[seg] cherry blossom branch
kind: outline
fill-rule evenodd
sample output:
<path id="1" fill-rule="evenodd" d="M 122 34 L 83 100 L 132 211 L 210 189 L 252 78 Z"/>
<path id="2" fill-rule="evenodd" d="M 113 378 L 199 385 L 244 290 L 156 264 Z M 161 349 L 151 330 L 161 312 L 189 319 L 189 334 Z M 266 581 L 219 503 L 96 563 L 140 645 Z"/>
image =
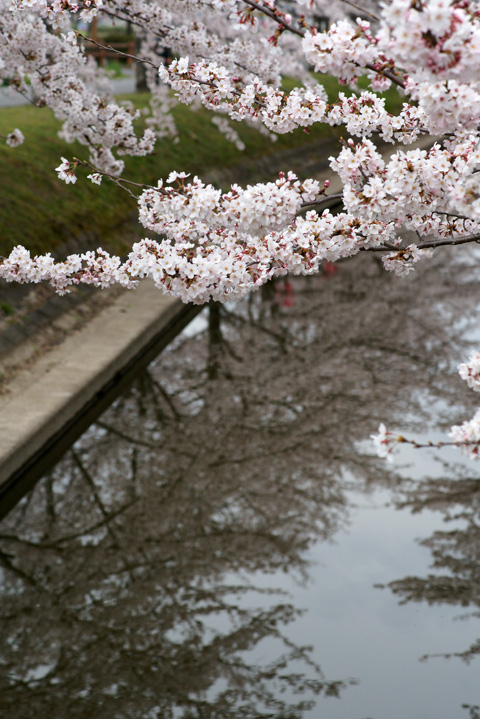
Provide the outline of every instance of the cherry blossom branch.
<path id="1" fill-rule="evenodd" d="M 285 30 L 286 30 L 303 38 L 305 35 L 305 31 L 294 27 L 285 20 L 285 14 L 277 10 L 272 10 L 264 5 L 261 5 L 253 0 L 242 0 L 245 4 L 254 9 L 259 11 L 268 17 L 272 19 Z"/>
<path id="2" fill-rule="evenodd" d="M 434 249 L 441 246 L 453 246 L 476 242 L 476 243 L 480 242 L 480 234 L 464 238 L 454 238 L 450 239 L 444 238 L 418 244 L 418 249 Z"/>
<path id="3" fill-rule="evenodd" d="M 467 216 L 455 213 L 440 211 L 439 210 L 435 210 L 433 214 L 435 214 L 445 216 L 449 218 L 459 219 L 467 221 L 472 221 L 472 218 Z"/>
<path id="4" fill-rule="evenodd" d="M 119 178 L 106 171 L 104 171 L 96 167 L 87 161 L 81 160 L 73 156 L 74 167 L 73 172 L 77 166 L 82 166 L 93 170 L 94 174 L 99 176 L 106 177 L 111 181 L 118 185 L 121 189 L 128 190 L 122 184 L 126 184 L 137 187 L 143 190 L 148 189 L 160 191 L 154 186 L 147 184 L 134 182 L 123 177 Z M 130 193 L 136 200 L 139 197 Z M 94 185 L 99 183 L 94 181 Z"/>
<path id="5" fill-rule="evenodd" d="M 480 234 L 467 237 L 451 238 L 440 238 L 436 240 L 420 242 L 415 246 L 419 250 L 423 250 L 434 249 L 441 246 L 454 246 L 471 243 L 480 243 Z M 362 248 L 361 251 L 376 252 L 384 252 L 393 250 L 399 253 L 406 249 L 406 247 L 398 246 L 389 246 L 381 245 L 383 246 Z"/>
<path id="6" fill-rule="evenodd" d="M 281 27 L 282 31 L 288 31 L 302 38 L 306 37 L 306 31 L 293 27 L 292 24 L 285 19 L 285 14 L 277 10 L 273 10 L 264 5 L 261 5 L 253 0 L 241 0 L 246 4 L 262 13 L 276 22 Z M 388 79 L 399 87 L 405 90 L 405 82 L 393 71 L 383 68 L 376 64 L 368 62 L 363 65 L 353 60 L 353 64 L 370 70 Z M 313 29 L 305 25 L 308 30 Z M 342 0 L 344 3 L 348 0 Z M 377 19 L 374 15 L 372 18 Z M 355 7 L 356 6 L 349 2 Z"/>
<path id="7" fill-rule="evenodd" d="M 407 438 L 405 436 L 388 431 L 384 424 L 380 424 L 377 433 L 371 435 L 371 437 L 377 456 L 390 462 L 394 462 L 394 454 L 395 450 L 399 444 L 407 444 L 416 449 L 432 448 L 439 449 L 446 447 L 454 447 L 462 449 L 472 458 L 477 458 L 479 455 L 480 439 L 459 439 L 452 441 L 436 441 L 420 442 L 416 440 Z M 450 434 L 459 429 L 458 427 L 454 427 Z"/>
<path id="8" fill-rule="evenodd" d="M 411 445 L 414 449 L 431 448 L 439 449 L 450 446 L 455 447 L 479 447 L 480 443 L 480 440 L 447 441 L 439 441 L 435 442 L 431 441 L 425 442 L 420 442 L 416 440 L 406 438 L 400 434 L 395 440 L 398 443 L 403 443 Z"/>
<path id="9" fill-rule="evenodd" d="M 302 210 L 308 207 L 312 207 L 321 205 L 326 203 L 332 200 L 339 199 L 343 199 L 343 193 L 336 193 L 338 194 L 326 195 L 324 197 L 314 201 L 302 204 L 301 207 Z"/>
<path id="10" fill-rule="evenodd" d="M 402 435 L 396 435 L 388 430 L 383 423 L 379 425 L 378 432 L 371 436 L 377 455 L 393 462 L 393 453 L 397 444 L 406 443 L 417 449 L 422 448 L 441 448 L 447 446 L 451 446 L 459 448 L 472 459 L 480 459 L 480 409 L 479 407 L 472 419 L 451 427 L 449 435 L 454 441 L 421 442 L 407 438 Z M 480 352 L 474 350 L 466 363 L 459 364 L 457 369 L 461 378 L 467 382 L 468 386 L 476 392 L 480 392 Z"/>
<path id="11" fill-rule="evenodd" d="M 19 94 L 30 104 L 35 107 L 38 107 L 37 102 L 30 97 L 28 91 L 23 90 L 14 83 L 10 83 L 7 87 L 12 88 Z"/>
<path id="12" fill-rule="evenodd" d="M 105 14 L 115 19 L 130 23 L 139 27 L 143 30 L 148 23 L 148 18 L 146 18 L 139 13 L 134 14 L 130 13 L 128 8 L 122 8 L 123 15 L 112 11 L 103 6 L 102 7 L 102 14 Z M 160 30 L 153 33 L 158 37 L 164 38 L 167 34 L 167 33 Z M 173 26 L 166 25 L 167 30 L 172 30 Z"/>
<path id="13" fill-rule="evenodd" d="M 374 14 L 367 10 L 356 4 L 350 0 L 340 0 L 340 2 L 342 2 L 351 6 L 363 13 L 377 22 L 379 22 L 380 18 Z"/>
<path id="14" fill-rule="evenodd" d="M 400 88 L 405 89 L 406 86 L 404 81 L 400 78 L 393 72 L 386 69 L 382 69 L 377 67 L 371 63 L 365 63 L 364 67 L 371 70 L 380 75 L 388 79 Z M 357 65 L 360 67 L 362 65 Z"/>

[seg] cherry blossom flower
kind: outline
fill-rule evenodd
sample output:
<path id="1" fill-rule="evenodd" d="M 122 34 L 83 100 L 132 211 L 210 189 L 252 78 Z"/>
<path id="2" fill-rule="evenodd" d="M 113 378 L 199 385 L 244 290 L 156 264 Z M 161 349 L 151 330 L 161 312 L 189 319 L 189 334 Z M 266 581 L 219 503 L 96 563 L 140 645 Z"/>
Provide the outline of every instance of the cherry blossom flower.
<path id="1" fill-rule="evenodd" d="M 68 184 L 70 183 L 74 184 L 77 180 L 75 173 L 75 165 L 71 166 L 71 164 L 66 158 L 62 157 L 62 163 L 56 168 L 55 168 L 59 178 Z"/>
<path id="2" fill-rule="evenodd" d="M 13 148 L 17 147 L 23 143 L 25 138 L 22 132 L 18 128 L 13 131 L 9 133 L 5 141 L 7 145 Z"/>
<path id="3" fill-rule="evenodd" d="M 377 456 L 384 459 L 391 463 L 394 461 L 393 454 L 393 450 L 397 440 L 387 429 L 385 425 L 381 423 L 376 434 L 372 434 L 371 437 Z"/>
<path id="4" fill-rule="evenodd" d="M 480 409 L 478 409 L 472 419 L 464 422 L 460 425 L 456 425 L 451 428 L 449 435 L 454 441 L 455 443 L 459 444 L 463 452 L 471 459 L 478 459 L 480 455 L 479 451 L 480 443 Z"/>
<path id="5" fill-rule="evenodd" d="M 461 363 L 457 368 L 462 379 L 466 380 L 469 387 L 475 391 L 480 392 L 480 351 L 473 351 L 467 363 Z"/>
<path id="6" fill-rule="evenodd" d="M 90 179 L 93 184 L 95 184 L 100 185 L 102 181 L 103 177 L 100 173 L 95 173 L 88 175 L 87 178 Z"/>

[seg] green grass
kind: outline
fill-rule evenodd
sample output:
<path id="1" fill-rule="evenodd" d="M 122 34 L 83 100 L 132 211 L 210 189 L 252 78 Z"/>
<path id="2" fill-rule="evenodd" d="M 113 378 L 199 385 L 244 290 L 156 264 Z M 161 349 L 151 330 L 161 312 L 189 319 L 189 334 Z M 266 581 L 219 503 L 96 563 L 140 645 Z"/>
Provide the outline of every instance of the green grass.
<path id="1" fill-rule="evenodd" d="M 15 308 L 7 301 L 1 301 L 0 304 L 0 310 L 5 314 L 3 315 L 9 316 L 13 315 L 15 312 Z"/>
<path id="2" fill-rule="evenodd" d="M 77 170 L 78 180 L 75 185 L 67 185 L 58 179 L 54 168 L 60 164 L 60 157 L 88 159 L 88 149 L 76 143 L 68 145 L 56 135 L 61 125 L 47 108 L 40 109 L 29 106 L 0 109 L 0 134 L 5 135 L 16 127 L 21 129 L 26 139 L 23 145 L 14 149 L 0 143 L 0 219 L 2 230 L 0 241 L 0 255 L 7 255 L 15 245 L 22 244 L 36 254 L 55 250 L 70 240 L 84 241 L 89 232 L 90 242 L 120 253 L 126 251 L 131 242 L 124 237 L 125 223 L 136 213 L 135 201 L 111 183 L 105 180 L 99 188 L 86 179 L 88 172 L 82 168 Z M 152 183 L 167 176 L 171 170 L 181 170 L 202 176 L 210 168 L 229 167 L 279 150 L 297 147 L 313 140 L 332 136 L 332 129 L 327 126 L 314 126 L 308 135 L 300 129 L 279 137 L 277 143 L 272 143 L 258 132 L 239 123 L 233 123 L 247 147 L 246 152 L 240 152 L 218 132 L 211 122 L 211 114 L 204 110 L 195 112 L 181 105 L 174 109 L 180 140 L 176 145 L 167 139 L 158 141 L 155 155 L 139 158 L 125 158 L 127 166 L 124 176 L 134 181 Z M 148 97 L 145 93 L 128 96 L 138 106 L 146 104 Z M 331 78 L 327 78 L 333 94 Z"/>
<path id="3" fill-rule="evenodd" d="M 112 78 L 120 78 L 128 76 L 125 71 L 127 65 L 125 60 L 114 59 L 112 58 L 107 58 L 104 68 L 109 74 Z"/>

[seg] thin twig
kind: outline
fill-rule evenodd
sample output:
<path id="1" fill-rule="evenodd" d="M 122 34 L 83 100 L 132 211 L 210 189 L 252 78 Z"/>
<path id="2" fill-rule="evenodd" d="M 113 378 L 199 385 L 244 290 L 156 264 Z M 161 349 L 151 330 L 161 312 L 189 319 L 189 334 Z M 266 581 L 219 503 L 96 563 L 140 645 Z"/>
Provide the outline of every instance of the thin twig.
<path id="1" fill-rule="evenodd" d="M 106 50 L 108 50 L 123 57 L 129 58 L 134 60 L 140 62 L 147 64 L 151 66 L 158 71 L 160 66 L 156 65 L 151 61 L 145 58 L 140 58 L 137 56 L 127 53 L 125 53 L 109 45 L 104 45 L 95 40 L 91 38 L 87 37 L 78 31 L 75 31 L 77 38 L 78 36 L 86 41 L 94 44 L 100 48 Z"/>
<path id="2" fill-rule="evenodd" d="M 244 3 L 253 8 L 261 12 L 272 19 L 280 25 L 285 29 L 303 38 L 305 35 L 305 31 L 293 27 L 286 22 L 281 16 L 277 14 L 269 8 L 260 5 L 253 0 L 243 0 Z"/>
<path id="3" fill-rule="evenodd" d="M 322 198 L 313 202 L 301 204 L 301 208 L 302 210 L 309 207 L 319 206 L 326 203 L 331 200 L 343 199 L 343 193 L 337 193 L 339 194 L 326 195 Z"/>
<path id="4" fill-rule="evenodd" d="M 340 2 L 343 2 L 353 7 L 374 20 L 378 22 L 380 19 L 379 17 L 361 7 L 350 0 L 340 0 Z"/>
<path id="5" fill-rule="evenodd" d="M 480 242 L 480 235 L 475 235 L 470 237 L 456 238 L 447 239 L 447 238 L 435 240 L 434 241 L 419 243 L 417 246 L 418 249 L 434 249 L 441 246 L 453 246 L 475 242 Z M 382 252 L 391 251 L 401 252 L 408 248 L 404 247 L 390 247 L 383 245 L 378 247 L 364 248 L 360 248 L 360 251 Z"/>
<path id="6" fill-rule="evenodd" d="M 425 443 L 419 442 L 415 440 L 408 439 L 400 435 L 394 441 L 398 443 L 405 443 L 411 445 L 414 449 L 427 448 L 434 448 L 439 449 L 445 447 L 451 446 L 455 447 L 470 446 L 474 445 L 479 446 L 480 444 L 480 440 L 447 441 L 439 441 L 437 442 L 429 441 Z"/>
<path id="7" fill-rule="evenodd" d="M 98 174 L 108 178 L 110 180 L 129 193 L 134 199 L 138 200 L 138 197 L 131 192 L 125 187 L 123 187 L 122 183 L 128 184 L 143 189 L 151 189 L 160 192 L 160 188 L 150 185 L 139 183 L 123 178 L 116 177 L 105 171 L 99 169 L 87 161 L 81 160 L 79 158 L 73 157 L 73 162 L 78 166 L 86 167 L 93 170 L 94 174 Z"/>

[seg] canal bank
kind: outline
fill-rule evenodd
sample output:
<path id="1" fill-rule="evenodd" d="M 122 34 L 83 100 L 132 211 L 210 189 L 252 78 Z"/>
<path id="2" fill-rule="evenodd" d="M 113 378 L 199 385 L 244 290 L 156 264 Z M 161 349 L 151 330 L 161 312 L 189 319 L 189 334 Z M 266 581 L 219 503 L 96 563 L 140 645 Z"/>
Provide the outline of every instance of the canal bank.
<path id="1" fill-rule="evenodd" d="M 1 347 L 2 335 L 0 330 L 0 360 L 4 379 L 0 388 L 0 517 L 4 515 L 51 465 L 52 458 L 56 459 L 107 406 L 135 375 L 163 349 L 200 310 L 198 306 L 190 306 L 165 296 L 149 282 L 143 281 L 135 292 L 123 291 L 88 292 L 83 301 L 69 306 L 67 312 L 56 315 L 58 303 L 65 299 L 48 294 L 37 310 L 38 323 L 30 323 L 31 330 L 20 343 L 14 342 Z M 290 151 L 266 158 L 259 166 L 247 163 L 236 170 L 243 183 L 261 181 L 290 166 L 303 176 L 314 176 L 321 180 L 329 177 L 328 158 L 333 149 L 334 139 L 330 143 L 326 142 L 296 151 L 295 163 Z M 205 179 L 219 186 L 225 186 L 234 180 L 233 171 L 213 173 Z M 342 188 L 338 179 L 330 184 L 330 194 L 337 194 Z M 423 140 L 409 147 L 427 147 L 427 141 Z M 389 145 L 384 151 L 387 156 L 394 149 Z M 32 292 L 39 292 L 42 288 L 32 288 Z"/>
<path id="2" fill-rule="evenodd" d="M 152 282 L 145 280 L 135 292 L 122 292 L 79 329 L 68 334 L 59 345 L 50 348 L 18 371 L 5 386 L 0 401 L 0 516 L 4 515 L 33 485 L 40 474 L 48 469 L 66 447 L 82 432 L 131 380 L 141 367 L 149 363 L 183 328 L 200 310 L 199 306 L 186 305 L 166 295 L 162 295 Z"/>

